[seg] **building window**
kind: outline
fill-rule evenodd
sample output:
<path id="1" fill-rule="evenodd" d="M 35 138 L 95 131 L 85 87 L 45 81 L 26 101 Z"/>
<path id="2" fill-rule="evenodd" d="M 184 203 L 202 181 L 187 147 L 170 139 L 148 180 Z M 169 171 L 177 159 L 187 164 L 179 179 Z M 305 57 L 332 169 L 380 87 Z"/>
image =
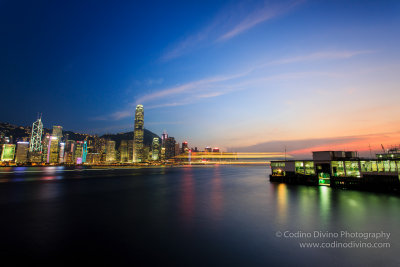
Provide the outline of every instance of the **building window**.
<path id="1" fill-rule="evenodd" d="M 295 161 L 295 173 L 298 174 L 304 174 L 304 165 L 303 161 Z"/>
<path id="2" fill-rule="evenodd" d="M 390 171 L 392 172 L 396 172 L 397 171 L 396 166 L 396 162 L 394 161 L 390 161 Z"/>
<path id="3" fill-rule="evenodd" d="M 345 162 L 346 172 L 346 176 L 356 177 L 360 177 L 360 173 L 359 168 L 358 161 L 347 161 Z"/>
<path id="4" fill-rule="evenodd" d="M 314 175 L 315 173 L 314 166 L 314 162 L 312 161 L 306 161 L 304 162 L 305 170 L 305 174 L 308 175 Z"/>
<path id="5" fill-rule="evenodd" d="M 332 170 L 332 176 L 336 177 L 345 176 L 344 165 L 343 161 L 333 161 L 331 162 Z"/>

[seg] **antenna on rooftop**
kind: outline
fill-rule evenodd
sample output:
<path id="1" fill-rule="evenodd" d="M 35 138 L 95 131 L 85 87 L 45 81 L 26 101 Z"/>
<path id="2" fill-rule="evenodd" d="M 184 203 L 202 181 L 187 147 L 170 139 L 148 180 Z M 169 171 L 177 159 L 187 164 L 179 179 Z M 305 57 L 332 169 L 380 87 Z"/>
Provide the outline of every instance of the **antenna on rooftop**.
<path id="1" fill-rule="evenodd" d="M 285 149 L 284 153 L 285 157 L 285 162 L 286 160 L 286 146 L 285 144 Z"/>
<path id="2" fill-rule="evenodd" d="M 372 160 L 372 153 L 370 144 L 369 145 L 370 156 Z"/>

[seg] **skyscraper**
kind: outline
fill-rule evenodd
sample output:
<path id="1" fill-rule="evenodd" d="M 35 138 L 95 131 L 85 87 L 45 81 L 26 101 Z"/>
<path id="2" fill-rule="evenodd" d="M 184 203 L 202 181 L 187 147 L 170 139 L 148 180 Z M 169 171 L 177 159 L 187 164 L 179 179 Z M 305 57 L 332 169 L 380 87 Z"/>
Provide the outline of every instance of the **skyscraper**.
<path id="1" fill-rule="evenodd" d="M 182 153 L 187 153 L 189 149 L 188 146 L 188 142 L 184 141 L 182 144 L 181 154 Z"/>
<path id="2" fill-rule="evenodd" d="M 48 152 L 47 162 L 50 163 L 58 163 L 59 161 L 59 141 L 58 137 L 54 136 L 51 136 L 49 140 L 48 150 L 47 154 Z"/>
<path id="3" fill-rule="evenodd" d="M 166 130 L 164 130 L 161 137 L 162 141 L 161 139 L 162 143 L 162 147 L 165 147 L 165 143 L 167 138 L 168 138 L 168 134 Z"/>
<path id="4" fill-rule="evenodd" d="M 144 129 L 144 112 L 143 105 L 137 105 L 135 113 L 134 137 L 133 148 L 133 162 L 140 162 L 144 161 L 143 156 L 143 149 Z"/>
<path id="5" fill-rule="evenodd" d="M 175 145 L 176 141 L 175 141 L 174 137 L 168 137 L 165 142 L 165 159 L 170 159 L 174 157 L 175 155 Z"/>
<path id="6" fill-rule="evenodd" d="M 159 138 L 155 137 L 157 138 L 153 138 L 152 147 L 152 160 L 155 161 L 159 160 L 160 156 L 160 149 Z"/>
<path id="7" fill-rule="evenodd" d="M 16 159 L 16 163 L 26 163 L 28 160 L 29 143 L 30 142 L 17 142 Z"/>
<path id="8" fill-rule="evenodd" d="M 125 163 L 128 162 L 128 141 L 126 140 L 122 140 L 119 147 L 120 155 L 121 159 L 120 161 L 121 163 Z"/>
<path id="9" fill-rule="evenodd" d="M 30 152 L 34 152 L 38 153 L 42 152 L 42 138 L 43 128 L 43 124 L 41 120 L 41 117 L 40 117 L 33 123 L 32 128 L 32 130 L 30 144 Z"/>
<path id="10" fill-rule="evenodd" d="M 59 141 L 60 139 L 61 141 L 62 136 L 63 138 L 63 132 L 62 134 L 63 129 L 62 126 L 53 126 L 52 135 L 53 136 L 57 137 Z"/>
<path id="11" fill-rule="evenodd" d="M 110 140 L 109 139 L 106 143 L 106 162 L 111 163 L 116 161 L 116 156 L 115 143 L 117 142 Z"/>

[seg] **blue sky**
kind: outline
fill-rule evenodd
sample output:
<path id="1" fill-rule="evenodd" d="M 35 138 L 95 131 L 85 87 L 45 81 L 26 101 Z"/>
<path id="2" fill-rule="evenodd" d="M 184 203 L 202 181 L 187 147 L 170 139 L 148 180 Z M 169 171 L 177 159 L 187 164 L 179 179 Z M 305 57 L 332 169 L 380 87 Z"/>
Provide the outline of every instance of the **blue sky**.
<path id="1" fill-rule="evenodd" d="M 367 144 L 377 147 L 380 143 L 399 144 L 400 55 L 399 50 L 400 3 L 396 1 L 121 1 L 115 3 L 109 1 L 0 1 L 0 30 L 3 40 L 0 44 L 0 87 L 2 92 L 1 120 L 17 124 L 30 125 L 38 112 L 42 112 L 45 126 L 60 125 L 69 130 L 94 133 L 112 133 L 132 130 L 135 104 L 143 104 L 145 111 L 145 128 L 159 134 L 165 129 L 180 142 L 187 140 L 191 146 L 217 146 L 227 150 L 238 150 L 259 145 L 265 150 L 282 150 L 282 145 L 297 142 L 305 145 L 288 149 L 296 152 L 317 147 L 326 148 L 366 149 Z"/>

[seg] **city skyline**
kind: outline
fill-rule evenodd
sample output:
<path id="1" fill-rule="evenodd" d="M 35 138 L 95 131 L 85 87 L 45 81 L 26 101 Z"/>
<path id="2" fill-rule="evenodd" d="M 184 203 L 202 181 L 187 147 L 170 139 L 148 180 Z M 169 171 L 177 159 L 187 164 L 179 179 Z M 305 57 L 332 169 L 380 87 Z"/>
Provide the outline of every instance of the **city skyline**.
<path id="1" fill-rule="evenodd" d="M 400 4 L 395 1 L 324 1 L 235 1 L 176 3 L 168 4 L 160 2 L 156 5 L 122 2 L 117 6 L 101 2 L 80 4 L 76 2 L 62 3 L 27 3 L 20 9 L 15 2 L 0 3 L 2 27 L 6 40 L 0 45 L 4 61 L 0 63 L 2 77 L 0 85 L 10 96 L 1 108 L 1 121 L 22 125 L 30 125 L 34 119 L 31 115 L 43 111 L 46 126 L 63 125 L 64 129 L 85 133 L 103 133 L 133 131 L 135 106 L 142 103 L 146 111 L 145 128 L 160 135 L 165 129 L 178 140 L 184 140 L 198 147 L 215 146 L 234 151 L 283 151 L 285 145 L 289 152 L 300 154 L 313 150 L 358 150 L 379 149 L 380 145 L 397 145 L 400 141 L 399 121 L 400 108 L 396 101 L 400 96 L 398 33 Z"/>

